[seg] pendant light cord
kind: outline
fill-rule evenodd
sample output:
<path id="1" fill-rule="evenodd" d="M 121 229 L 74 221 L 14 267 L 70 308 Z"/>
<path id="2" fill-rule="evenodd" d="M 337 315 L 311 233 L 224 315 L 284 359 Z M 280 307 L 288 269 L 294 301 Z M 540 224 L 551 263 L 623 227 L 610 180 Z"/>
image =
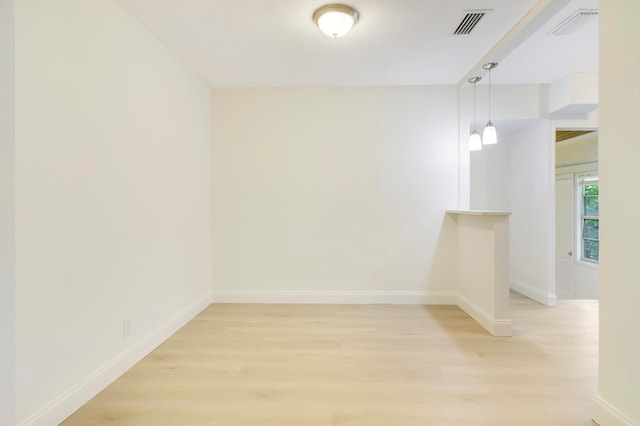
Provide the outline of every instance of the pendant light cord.
<path id="1" fill-rule="evenodd" d="M 492 85 L 492 69 L 496 67 L 499 64 L 496 62 L 490 62 L 483 65 L 483 69 L 487 70 L 488 72 L 489 96 L 488 94 L 489 104 L 489 123 L 491 123 L 491 107 Z"/>
<path id="2" fill-rule="evenodd" d="M 474 112 L 473 127 L 474 132 L 476 129 L 476 86 L 477 82 L 474 82 Z"/>
<path id="3" fill-rule="evenodd" d="M 477 132 L 476 128 L 477 110 L 477 82 L 481 80 L 481 77 L 477 76 L 475 77 L 471 77 L 468 81 L 470 82 L 469 83 L 473 84 L 473 115 L 472 130 L 473 132 Z"/>
<path id="4" fill-rule="evenodd" d="M 491 67 L 489 70 L 489 97 L 488 95 L 489 101 L 489 122 L 491 122 Z"/>

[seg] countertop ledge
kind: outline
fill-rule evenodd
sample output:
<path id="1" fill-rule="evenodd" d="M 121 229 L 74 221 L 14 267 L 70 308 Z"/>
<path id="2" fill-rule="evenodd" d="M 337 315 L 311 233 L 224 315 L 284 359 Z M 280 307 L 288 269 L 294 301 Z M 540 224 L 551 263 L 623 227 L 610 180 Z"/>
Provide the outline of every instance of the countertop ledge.
<path id="1" fill-rule="evenodd" d="M 500 211 L 478 210 L 446 210 L 446 213 L 451 214 L 465 215 L 486 216 L 510 216 L 512 212 L 504 211 Z"/>

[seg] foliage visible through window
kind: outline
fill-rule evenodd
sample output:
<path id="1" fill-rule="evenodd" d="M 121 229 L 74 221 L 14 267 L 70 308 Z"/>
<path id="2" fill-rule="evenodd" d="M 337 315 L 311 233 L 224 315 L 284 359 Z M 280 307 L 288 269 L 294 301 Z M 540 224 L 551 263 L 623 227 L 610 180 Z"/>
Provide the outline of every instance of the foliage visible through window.
<path id="1" fill-rule="evenodd" d="M 581 233 L 582 259 L 595 262 L 599 262 L 599 185 L 597 181 L 590 180 L 586 180 L 581 187 L 582 191 Z"/>

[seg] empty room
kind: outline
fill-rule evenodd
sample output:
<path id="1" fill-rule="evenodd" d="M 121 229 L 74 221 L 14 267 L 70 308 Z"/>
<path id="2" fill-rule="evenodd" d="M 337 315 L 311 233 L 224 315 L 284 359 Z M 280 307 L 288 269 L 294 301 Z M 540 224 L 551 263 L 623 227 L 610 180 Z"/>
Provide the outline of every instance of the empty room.
<path id="1" fill-rule="evenodd" d="M 640 113 L 640 97 L 634 77 L 640 67 L 638 4 L 627 0 L 356 0 L 340 4 L 311 0 L 0 0 L 0 425 L 329 425 L 640 425 L 640 319 L 634 218 L 640 207 L 633 194 L 640 179 L 635 121 Z"/>

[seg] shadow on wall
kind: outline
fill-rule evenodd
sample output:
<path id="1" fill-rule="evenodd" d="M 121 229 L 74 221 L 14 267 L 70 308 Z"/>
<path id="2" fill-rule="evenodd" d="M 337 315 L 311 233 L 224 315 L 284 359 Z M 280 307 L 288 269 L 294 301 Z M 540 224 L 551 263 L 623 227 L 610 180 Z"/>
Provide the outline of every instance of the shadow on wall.
<path id="1" fill-rule="evenodd" d="M 452 298 L 455 298 L 456 284 L 456 241 L 457 235 L 455 219 L 444 212 L 440 228 L 429 271 L 426 286 L 428 292 L 442 292 L 446 294 L 450 294 Z M 455 304 L 455 299 L 450 302 Z"/>

